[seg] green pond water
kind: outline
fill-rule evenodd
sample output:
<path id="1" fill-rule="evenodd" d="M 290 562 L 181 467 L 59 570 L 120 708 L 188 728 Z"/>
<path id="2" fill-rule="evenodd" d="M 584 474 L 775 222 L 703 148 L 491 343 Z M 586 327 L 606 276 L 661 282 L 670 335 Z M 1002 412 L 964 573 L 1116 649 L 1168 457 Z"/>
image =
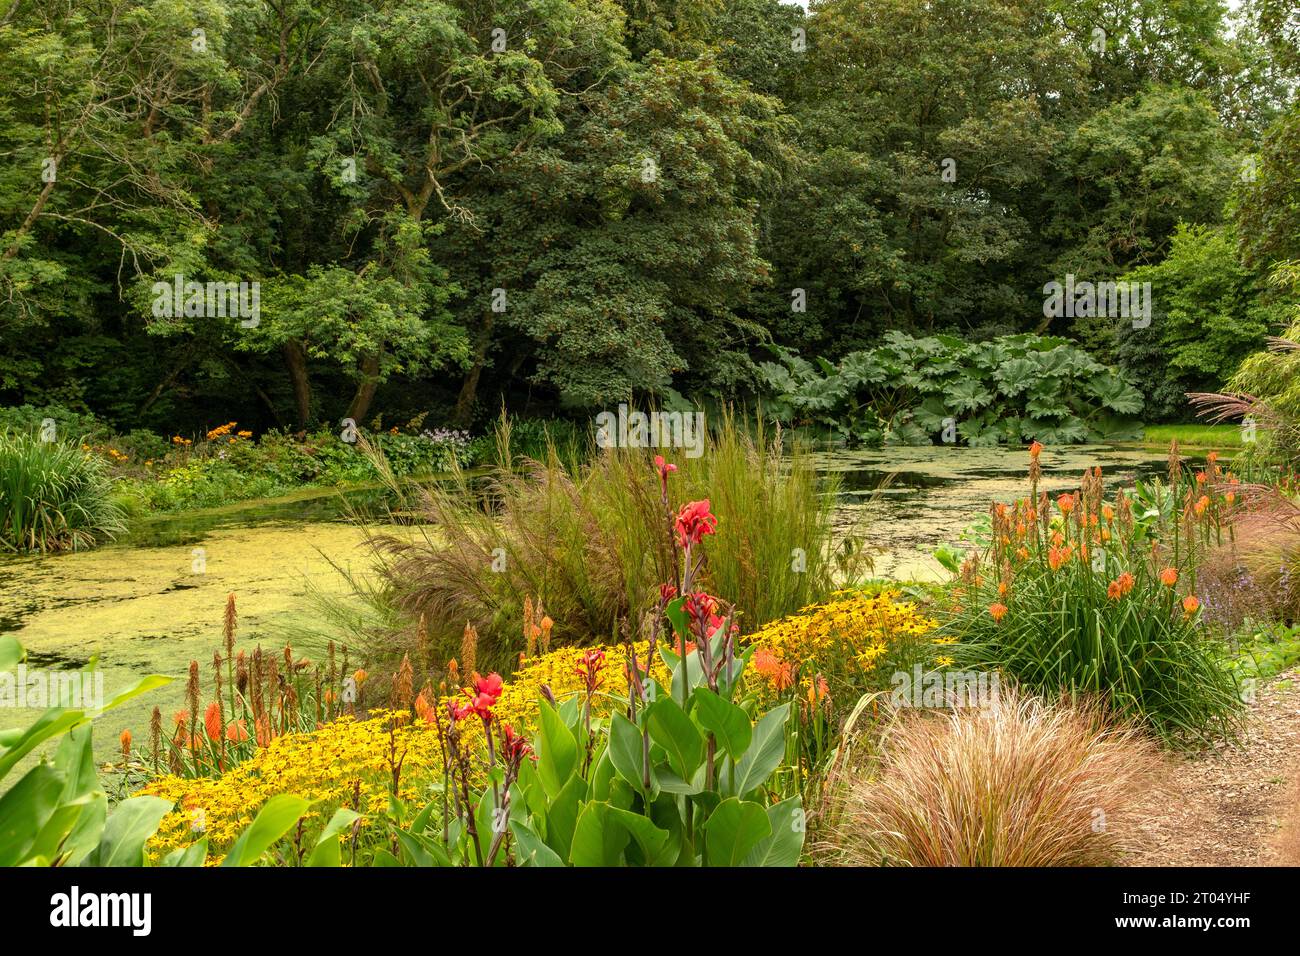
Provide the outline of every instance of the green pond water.
<path id="1" fill-rule="evenodd" d="M 127 538 L 93 551 L 48 557 L 0 558 L 0 631 L 14 634 L 29 651 L 29 667 L 73 670 L 97 658 L 108 699 L 151 672 L 174 677 L 175 681 L 101 717 L 95 734 L 98 757 L 111 760 L 122 728 L 129 727 L 141 743 L 147 736 L 149 714 L 157 704 L 167 718 L 181 706 L 188 661 L 199 659 L 207 687 L 212 653 L 219 646 L 226 595 L 235 592 L 239 614 L 238 647 L 251 650 L 259 641 L 275 647 L 282 628 L 311 622 L 309 591 L 342 592 L 347 586 L 333 564 L 364 575 L 368 566 L 364 530 L 348 518 L 349 507 L 337 492 L 312 491 L 277 500 L 249 502 L 214 510 L 138 520 Z M 838 522 L 841 530 L 866 526 L 877 575 L 902 579 L 938 578 L 940 571 L 930 554 L 937 545 L 953 541 L 995 499 L 1007 500 L 1023 492 L 1027 455 L 1023 450 L 921 447 L 825 452 L 817 457 L 820 469 L 838 474 L 843 481 Z M 1046 490 L 1071 488 L 1084 468 L 1101 464 L 1110 484 L 1161 471 L 1165 456 L 1153 450 L 1079 446 L 1042 453 Z M 26 725 L 39 714 L 36 710 L 0 707 L 0 728 Z M 348 494 L 352 507 L 374 503 L 378 493 L 364 490 Z"/>

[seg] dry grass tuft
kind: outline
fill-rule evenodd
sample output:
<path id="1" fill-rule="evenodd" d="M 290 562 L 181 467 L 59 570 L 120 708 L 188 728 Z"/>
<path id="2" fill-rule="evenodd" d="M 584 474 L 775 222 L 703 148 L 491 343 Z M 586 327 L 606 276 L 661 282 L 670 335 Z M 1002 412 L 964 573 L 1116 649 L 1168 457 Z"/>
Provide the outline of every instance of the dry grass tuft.
<path id="1" fill-rule="evenodd" d="M 827 862 L 848 865 L 959 866 L 1077 866 L 1114 864 L 1140 843 L 1138 797 L 1164 783 L 1164 763 L 1154 744 L 1133 727 L 1108 725 L 1097 708 L 1055 704 L 1004 690 L 998 705 L 985 709 L 901 713 L 885 733 L 878 758 L 839 783 L 822 852 Z"/>

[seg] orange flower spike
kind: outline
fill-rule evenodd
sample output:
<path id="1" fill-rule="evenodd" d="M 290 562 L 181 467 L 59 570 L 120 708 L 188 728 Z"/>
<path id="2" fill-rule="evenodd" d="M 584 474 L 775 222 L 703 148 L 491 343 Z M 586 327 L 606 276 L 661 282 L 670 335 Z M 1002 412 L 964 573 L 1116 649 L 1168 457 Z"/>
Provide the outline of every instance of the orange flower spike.
<path id="1" fill-rule="evenodd" d="M 1032 459 L 1037 460 L 1044 446 L 1036 440 L 1029 445 L 1029 454 Z"/>
<path id="2" fill-rule="evenodd" d="M 124 759 L 129 759 L 132 742 L 132 735 L 130 729 L 124 729 L 119 738 L 121 752 Z"/>
<path id="3" fill-rule="evenodd" d="M 222 725 L 219 705 L 214 701 L 207 706 L 204 718 L 204 730 L 209 740 L 220 740 L 222 736 Z"/>
<path id="4" fill-rule="evenodd" d="M 1005 616 L 1008 610 L 1007 606 L 999 602 L 993 604 L 988 607 L 988 611 L 995 621 L 1000 622 Z"/>
<path id="5" fill-rule="evenodd" d="M 1182 601 L 1182 606 L 1186 616 L 1190 616 L 1196 612 L 1200 605 L 1199 599 L 1194 595 L 1188 594 Z"/>
<path id="6" fill-rule="evenodd" d="M 1133 590 L 1135 581 L 1134 576 L 1128 572 L 1122 572 L 1116 580 L 1120 588 L 1121 594 L 1126 595 Z"/>
<path id="7" fill-rule="evenodd" d="M 1057 498 L 1057 504 L 1063 515 L 1067 515 L 1072 512 L 1075 504 L 1074 496 L 1067 494 L 1063 494 Z"/>
<path id="8" fill-rule="evenodd" d="M 1172 588 L 1177 583 L 1178 577 L 1178 573 L 1176 569 L 1171 567 L 1167 567 L 1159 572 L 1159 579 L 1164 586 Z"/>

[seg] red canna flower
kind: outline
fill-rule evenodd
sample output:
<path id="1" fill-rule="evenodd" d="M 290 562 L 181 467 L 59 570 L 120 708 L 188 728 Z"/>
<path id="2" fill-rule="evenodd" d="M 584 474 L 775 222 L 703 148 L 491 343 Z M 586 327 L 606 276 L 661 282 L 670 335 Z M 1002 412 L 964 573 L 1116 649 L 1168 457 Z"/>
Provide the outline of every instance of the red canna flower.
<path id="1" fill-rule="evenodd" d="M 605 655 L 603 651 L 597 649 L 585 652 L 579 659 L 575 672 L 579 676 L 583 677 L 586 691 L 589 695 L 594 694 L 601 682 L 600 672 L 605 666 Z"/>
<path id="2" fill-rule="evenodd" d="M 510 724 L 502 722 L 501 727 L 503 738 L 504 755 L 510 763 L 519 762 L 525 756 L 532 755 L 533 751 L 527 740 L 514 732 Z"/>
<path id="3" fill-rule="evenodd" d="M 479 677 L 475 683 L 475 689 L 479 695 L 489 697 L 494 705 L 499 698 L 503 690 L 503 680 L 498 673 L 493 672 L 486 677 Z"/>
<path id="4" fill-rule="evenodd" d="M 708 498 L 701 501 L 691 502 L 681 508 L 675 522 L 675 527 L 679 546 L 684 549 L 701 541 L 704 536 L 714 534 L 716 529 L 717 519 L 710 511 L 710 502 Z"/>
<path id="5" fill-rule="evenodd" d="M 667 492 L 668 475 L 678 470 L 675 464 L 666 462 L 663 456 L 655 455 L 655 465 L 660 477 L 661 488 L 661 492 L 666 498 Z"/>

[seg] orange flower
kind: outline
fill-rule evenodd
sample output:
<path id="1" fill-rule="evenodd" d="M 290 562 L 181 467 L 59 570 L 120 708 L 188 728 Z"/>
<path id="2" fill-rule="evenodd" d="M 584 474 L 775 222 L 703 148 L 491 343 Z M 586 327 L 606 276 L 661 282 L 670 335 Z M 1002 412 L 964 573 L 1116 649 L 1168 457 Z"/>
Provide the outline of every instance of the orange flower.
<path id="1" fill-rule="evenodd" d="M 246 722 L 242 719 L 238 719 L 230 722 L 226 729 L 226 736 L 227 740 L 238 743 L 250 739 L 246 729 Z"/>
<path id="2" fill-rule="evenodd" d="M 998 583 L 998 590 L 999 596 L 1004 597 L 1007 595 L 1008 589 L 1008 585 L 1006 581 L 1003 581 Z"/>
<path id="3" fill-rule="evenodd" d="M 1218 451 L 1212 451 L 1207 454 L 1207 461 L 1212 464 L 1218 460 L 1219 456 Z"/>
<path id="4" fill-rule="evenodd" d="M 1116 582 L 1119 586 L 1122 595 L 1126 595 L 1132 591 L 1135 581 L 1134 576 L 1128 572 L 1124 572 L 1119 575 Z"/>
<path id="5" fill-rule="evenodd" d="M 1024 560 L 1028 558 L 1029 554 L 1028 550 L 1023 546 L 1017 549 L 1016 554 L 1019 559 Z"/>
<path id="6" fill-rule="evenodd" d="M 1208 496 L 1202 495 L 1197 501 L 1194 506 L 1195 513 L 1198 517 L 1203 515 L 1210 502 Z"/>
<path id="7" fill-rule="evenodd" d="M 221 717 L 219 705 L 214 701 L 208 705 L 205 712 L 204 723 L 204 728 L 207 735 L 210 740 L 219 740 L 222 735 Z"/>
<path id="8" fill-rule="evenodd" d="M 1049 548 L 1048 561 L 1050 568 L 1054 571 L 1058 570 L 1067 558 L 1069 554 L 1056 547 Z"/>
<path id="9" fill-rule="evenodd" d="M 994 603 L 988 607 L 988 611 L 996 622 L 1000 622 L 1006 614 L 1008 609 L 1003 603 Z"/>
<path id="10" fill-rule="evenodd" d="M 1234 491 L 1228 491 L 1225 496 L 1226 503 L 1230 505 L 1234 503 L 1236 496 Z"/>
<path id="11" fill-rule="evenodd" d="M 1063 514 L 1067 515 L 1073 510 L 1075 503 L 1074 497 L 1069 494 L 1063 494 L 1057 498 L 1057 504 Z"/>
<path id="12" fill-rule="evenodd" d="M 1036 440 L 1031 443 L 1029 447 L 1029 454 L 1032 460 L 1033 459 L 1037 460 L 1044 446 Z"/>
<path id="13" fill-rule="evenodd" d="M 1122 596 L 1123 592 L 1121 586 L 1118 581 L 1113 581 L 1109 583 L 1107 590 L 1107 598 L 1113 600 L 1117 600 Z"/>
<path id="14" fill-rule="evenodd" d="M 1189 616 L 1196 612 L 1200 605 L 1199 599 L 1194 595 L 1187 595 L 1182 602 L 1182 606 L 1186 615 Z"/>
<path id="15" fill-rule="evenodd" d="M 132 735 L 130 729 L 124 729 L 121 733 L 119 738 L 122 754 L 124 759 L 129 758 L 132 741 Z"/>
<path id="16" fill-rule="evenodd" d="M 752 660 L 756 672 L 767 678 L 778 692 L 788 689 L 792 685 L 793 677 L 791 665 L 783 661 L 773 652 L 766 648 L 761 648 L 756 651 Z"/>
<path id="17" fill-rule="evenodd" d="M 368 676 L 367 672 L 363 669 L 359 669 L 354 672 L 353 678 L 354 682 L 357 686 L 362 685 L 366 680 Z"/>
<path id="18" fill-rule="evenodd" d="M 1168 587 L 1172 588 L 1177 583 L 1178 577 L 1178 573 L 1176 569 L 1171 567 L 1167 567 L 1160 571 L 1159 576 L 1161 583 Z"/>

